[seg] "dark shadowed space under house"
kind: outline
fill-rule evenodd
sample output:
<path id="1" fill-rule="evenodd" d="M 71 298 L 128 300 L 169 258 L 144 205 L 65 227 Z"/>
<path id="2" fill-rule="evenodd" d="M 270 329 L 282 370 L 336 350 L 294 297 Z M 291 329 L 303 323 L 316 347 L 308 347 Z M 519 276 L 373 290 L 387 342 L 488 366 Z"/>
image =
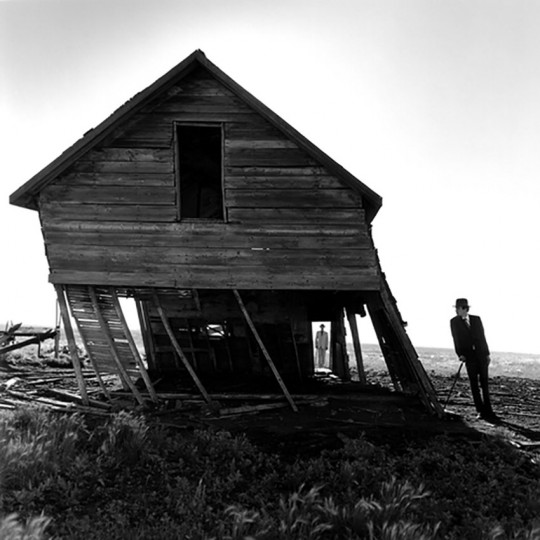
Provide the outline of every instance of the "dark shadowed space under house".
<path id="1" fill-rule="evenodd" d="M 79 332 L 104 393 L 108 390 L 101 378 L 113 372 L 138 403 L 160 400 L 160 390 L 181 386 L 211 402 L 217 393 L 234 388 L 252 392 L 280 392 L 296 410 L 293 395 L 307 388 L 313 391 L 314 371 L 313 321 L 329 321 L 331 370 L 339 380 L 351 386 L 345 334 L 348 320 L 358 368 L 358 392 L 366 384 L 356 316 L 370 316 L 395 390 L 416 397 L 432 414 L 443 414 L 434 390 L 410 340 L 380 264 L 370 228 L 383 200 L 218 68 L 199 49 L 150 86 L 136 95 L 11 195 L 10 203 L 39 212 L 50 273 L 49 280 L 55 286 L 82 398 L 86 399 L 86 387 L 72 333 Z M 131 298 L 136 305 L 145 351 L 141 356 L 132 337 L 121 306 L 121 298 Z"/>

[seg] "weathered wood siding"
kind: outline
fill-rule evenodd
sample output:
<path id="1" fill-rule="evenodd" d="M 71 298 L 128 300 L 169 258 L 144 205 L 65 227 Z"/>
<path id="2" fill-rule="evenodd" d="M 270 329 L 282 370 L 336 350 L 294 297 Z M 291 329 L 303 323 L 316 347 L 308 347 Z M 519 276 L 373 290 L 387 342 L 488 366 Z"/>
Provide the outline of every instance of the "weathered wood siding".
<path id="1" fill-rule="evenodd" d="M 199 69 L 185 78 L 158 100 L 138 111 L 133 118 L 41 192 L 39 206 L 52 282 L 128 286 L 153 286 L 191 288 L 360 289 L 377 289 L 375 256 L 368 237 L 361 196 L 316 163 L 306 153 L 204 70 Z M 178 221 L 174 139 L 174 122 L 210 122 L 224 125 L 224 186 L 225 222 Z"/>

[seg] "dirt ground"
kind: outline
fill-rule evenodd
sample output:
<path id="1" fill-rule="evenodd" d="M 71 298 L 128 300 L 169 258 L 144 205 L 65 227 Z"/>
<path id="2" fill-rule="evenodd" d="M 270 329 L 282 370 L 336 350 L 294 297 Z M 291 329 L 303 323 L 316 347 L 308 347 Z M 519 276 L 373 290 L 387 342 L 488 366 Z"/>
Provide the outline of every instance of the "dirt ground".
<path id="1" fill-rule="evenodd" d="M 223 400 L 218 397 L 219 406 L 207 406 L 196 394 L 189 399 L 168 400 L 166 404 L 146 411 L 148 421 L 163 424 L 179 431 L 209 426 L 244 434 L 262 448 L 293 458 L 298 455 L 315 455 L 324 449 L 339 448 L 345 439 L 363 435 L 374 442 L 398 445 L 415 438 L 425 438 L 440 434 L 478 439 L 487 436 L 502 437 L 521 450 L 527 452 L 535 462 L 540 463 L 540 381 L 523 378 L 492 377 L 490 387 L 494 409 L 500 420 L 495 424 L 476 418 L 466 374 L 460 377 L 450 397 L 444 419 L 427 413 L 417 399 L 391 391 L 389 378 L 383 373 L 368 373 L 369 386 L 363 388 L 357 383 L 340 383 L 326 374 L 319 374 L 300 395 L 298 389 L 290 388 L 298 404 L 298 412 L 293 412 L 285 399 L 278 397 L 279 388 L 274 389 L 274 394 L 259 399 L 235 398 L 228 393 Z M 115 394 L 112 404 L 106 402 L 90 370 L 84 370 L 92 402 L 90 407 L 81 407 L 74 373 L 65 357 L 59 361 L 49 356 L 38 358 L 31 352 L 0 359 L 0 410 L 11 410 L 26 404 L 67 412 L 76 410 L 103 418 L 122 407 L 140 408 L 120 392 Z M 430 374 L 441 403 L 445 404 L 454 378 Z M 107 383 L 111 390 L 122 390 L 112 377 Z"/>

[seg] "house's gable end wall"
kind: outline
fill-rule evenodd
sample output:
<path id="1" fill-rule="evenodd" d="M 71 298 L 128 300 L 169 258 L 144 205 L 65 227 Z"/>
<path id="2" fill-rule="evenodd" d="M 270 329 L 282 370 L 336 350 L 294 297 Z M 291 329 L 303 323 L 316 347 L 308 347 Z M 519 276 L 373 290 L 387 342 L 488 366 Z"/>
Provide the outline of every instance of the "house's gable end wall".
<path id="1" fill-rule="evenodd" d="M 330 173 L 205 70 L 199 68 L 152 102 L 135 112 L 126 124 L 122 125 L 40 193 L 40 211 L 53 282 L 212 288 L 219 287 L 258 288 L 374 289 L 377 285 L 374 254 L 369 240 L 360 194 Z M 177 221 L 173 126 L 175 122 L 207 122 L 224 126 L 224 193 L 226 223 Z"/>

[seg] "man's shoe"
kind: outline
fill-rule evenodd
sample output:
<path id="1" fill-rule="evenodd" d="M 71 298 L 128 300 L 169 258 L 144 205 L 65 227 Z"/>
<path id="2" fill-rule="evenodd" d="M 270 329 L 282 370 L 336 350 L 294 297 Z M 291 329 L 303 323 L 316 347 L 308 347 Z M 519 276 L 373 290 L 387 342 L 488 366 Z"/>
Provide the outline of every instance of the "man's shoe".
<path id="1" fill-rule="evenodd" d="M 500 421 L 499 417 L 492 411 L 484 413 L 482 413 L 481 418 L 490 423 L 499 423 Z"/>

